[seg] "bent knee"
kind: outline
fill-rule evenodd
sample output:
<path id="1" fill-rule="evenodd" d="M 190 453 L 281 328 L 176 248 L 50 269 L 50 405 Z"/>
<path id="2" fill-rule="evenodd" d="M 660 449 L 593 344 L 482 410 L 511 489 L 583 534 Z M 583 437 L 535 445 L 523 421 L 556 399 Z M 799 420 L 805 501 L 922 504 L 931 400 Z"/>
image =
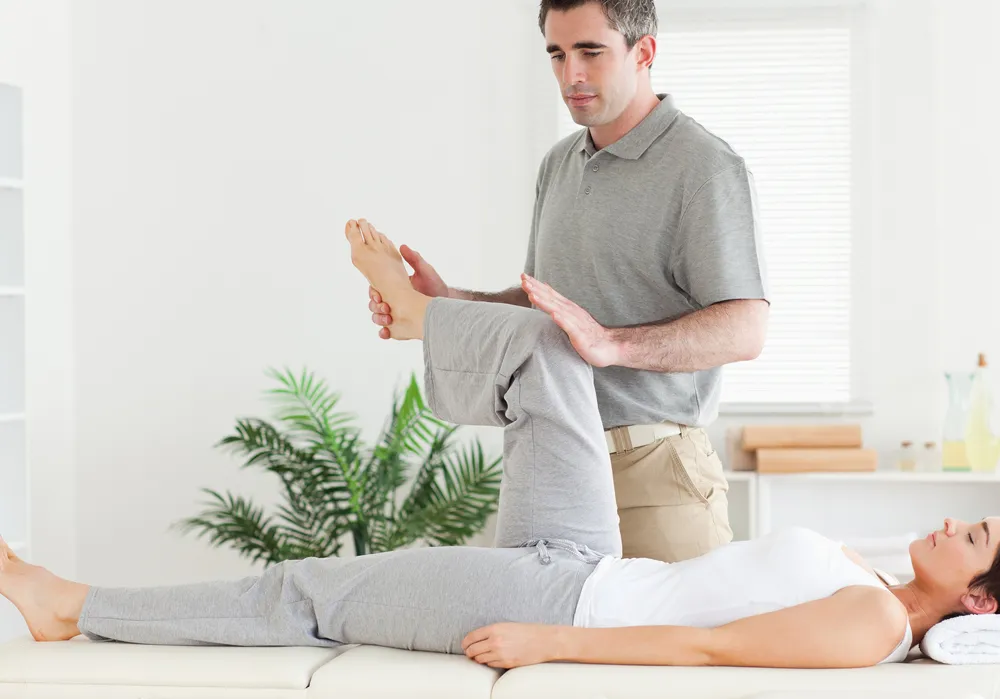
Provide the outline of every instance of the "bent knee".
<path id="1" fill-rule="evenodd" d="M 533 310 L 524 317 L 524 331 L 530 342 L 534 353 L 542 352 L 548 355 L 564 355 L 574 361 L 583 362 L 564 331 L 552 319 L 548 314 L 538 310 Z"/>

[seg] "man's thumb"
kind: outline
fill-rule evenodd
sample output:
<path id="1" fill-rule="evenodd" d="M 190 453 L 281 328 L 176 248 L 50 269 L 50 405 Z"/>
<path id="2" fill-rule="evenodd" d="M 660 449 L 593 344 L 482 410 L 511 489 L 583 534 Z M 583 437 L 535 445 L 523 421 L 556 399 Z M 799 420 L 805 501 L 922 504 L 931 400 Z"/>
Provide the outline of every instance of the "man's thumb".
<path id="1" fill-rule="evenodd" d="M 416 271 L 418 264 L 423 262 L 423 258 L 414 250 L 406 245 L 402 245 L 400 248 L 400 252 L 405 261 Z"/>

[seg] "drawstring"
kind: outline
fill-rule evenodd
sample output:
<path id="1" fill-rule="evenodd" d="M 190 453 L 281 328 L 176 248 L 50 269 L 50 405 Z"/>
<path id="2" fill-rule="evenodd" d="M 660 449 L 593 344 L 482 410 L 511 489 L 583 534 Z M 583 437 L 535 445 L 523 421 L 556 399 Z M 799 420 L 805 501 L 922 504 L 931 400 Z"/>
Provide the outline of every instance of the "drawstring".
<path id="1" fill-rule="evenodd" d="M 540 561 L 544 565 L 550 564 L 552 559 L 549 548 L 568 552 L 576 558 L 586 563 L 595 564 L 606 556 L 596 552 L 585 545 L 581 545 L 571 541 L 562 539 L 537 539 L 526 542 L 523 547 L 536 547 Z"/>
<path id="2" fill-rule="evenodd" d="M 548 552 L 545 540 L 539 540 L 536 546 L 538 550 L 540 560 L 543 565 L 549 564 L 551 561 L 551 556 Z"/>

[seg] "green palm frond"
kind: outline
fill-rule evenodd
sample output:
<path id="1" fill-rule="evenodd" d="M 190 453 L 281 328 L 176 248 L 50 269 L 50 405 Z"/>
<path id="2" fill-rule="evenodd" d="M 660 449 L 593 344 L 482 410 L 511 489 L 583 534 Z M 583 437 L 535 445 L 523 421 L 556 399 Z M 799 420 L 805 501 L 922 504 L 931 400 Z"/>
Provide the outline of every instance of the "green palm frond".
<path id="1" fill-rule="evenodd" d="M 438 430 L 414 478 L 407 497 L 392 519 L 387 521 L 379 537 L 373 537 L 373 549 L 381 551 L 392 550 L 409 544 L 419 538 L 421 529 L 418 523 L 421 513 L 437 488 L 436 481 L 444 465 L 443 456 L 452 448 L 451 439 L 458 427 L 454 426 L 446 426 Z"/>
<path id="2" fill-rule="evenodd" d="M 395 499 L 386 497 L 389 493 L 394 493 L 406 484 L 411 466 L 409 458 L 416 457 L 429 458 L 436 451 L 435 436 L 444 424 L 433 416 L 429 408 L 425 405 L 415 378 L 411 377 L 410 383 L 401 399 L 397 396 L 393 401 L 388 420 L 365 468 L 367 497 L 364 501 L 365 511 L 371 514 L 378 513 L 391 519 L 395 516 Z M 390 511 L 383 510 L 387 505 Z"/>
<path id="3" fill-rule="evenodd" d="M 432 546 L 448 546 L 459 545 L 481 530 L 489 516 L 494 513 L 502 475 L 502 467 L 500 458 L 488 463 L 479 444 L 467 446 L 461 453 L 443 455 L 439 464 L 428 464 L 418 475 L 416 485 L 405 512 L 406 516 L 398 521 L 396 534 L 391 544 L 394 549 L 421 540 Z"/>
<path id="4" fill-rule="evenodd" d="M 397 427 L 393 434 L 394 439 L 390 443 L 391 447 L 397 447 L 403 449 L 410 454 L 419 455 L 434 440 L 437 429 L 446 424 L 434 417 L 429 407 L 425 404 L 415 376 L 411 376 L 411 380 L 398 410 Z"/>
<path id="5" fill-rule="evenodd" d="M 340 395 L 331 391 L 324 380 L 316 378 L 305 370 L 297 378 L 291 370 L 287 368 L 282 372 L 272 369 L 268 370 L 267 375 L 282 385 L 267 392 L 279 406 L 277 417 L 281 420 L 288 423 L 298 432 L 304 435 L 322 438 L 329 433 L 349 424 L 353 416 L 335 411 Z"/>
<path id="6" fill-rule="evenodd" d="M 197 538 L 206 538 L 214 546 L 229 545 L 254 562 L 273 563 L 287 558 L 288 551 L 279 526 L 264 514 L 263 509 L 255 506 L 244 498 L 235 496 L 228 492 L 224 495 L 206 488 L 204 492 L 210 499 L 201 515 L 181 521 L 177 526 L 182 532 L 194 532 Z"/>
<path id="7" fill-rule="evenodd" d="M 260 419 L 242 419 L 237 421 L 235 433 L 221 440 L 220 445 L 229 447 L 231 451 L 246 457 L 243 467 L 259 466 L 279 477 L 288 502 L 287 510 L 297 516 L 291 523 L 291 530 L 315 540 L 329 531 L 331 520 L 350 518 L 352 511 L 352 501 L 361 488 L 351 474 L 352 468 L 297 447 L 271 424 Z M 342 452 L 353 452 L 357 438 L 354 434 L 346 433 L 339 436 Z"/>
<path id="8" fill-rule="evenodd" d="M 432 545 L 459 545 L 481 530 L 496 507 L 501 473 L 500 458 L 488 462 L 477 439 L 459 450 L 452 441 L 457 428 L 435 418 L 425 402 L 414 375 L 401 395 L 394 396 L 389 415 L 374 447 L 366 447 L 350 416 L 337 410 L 339 395 L 306 370 L 297 375 L 287 370 L 267 372 L 279 385 L 267 393 L 278 404 L 276 423 L 254 418 L 237 419 L 234 431 L 216 444 L 243 458 L 242 468 L 258 467 L 274 475 L 280 483 L 283 501 L 275 507 L 273 517 L 243 498 L 207 490 L 211 500 L 205 512 L 179 523 L 181 529 L 207 539 L 212 546 L 230 546 L 252 560 L 273 563 L 281 560 L 340 555 L 349 538 L 356 554 L 390 550 L 420 542 Z"/>

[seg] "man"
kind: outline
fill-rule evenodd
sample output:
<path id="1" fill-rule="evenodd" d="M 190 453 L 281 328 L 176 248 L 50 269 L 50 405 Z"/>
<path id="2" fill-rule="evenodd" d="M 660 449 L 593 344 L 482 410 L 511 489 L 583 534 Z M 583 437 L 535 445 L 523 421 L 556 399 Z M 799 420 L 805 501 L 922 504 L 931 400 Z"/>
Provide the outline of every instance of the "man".
<path id="1" fill-rule="evenodd" d="M 768 310 L 752 177 L 743 160 L 729 146 L 675 108 L 669 96 L 653 93 L 649 72 L 656 53 L 657 20 L 653 0 L 541 0 L 539 22 L 562 94 L 575 122 L 588 128 L 557 143 L 544 158 L 538 174 L 536 201 L 522 285 L 494 294 L 451 288 L 418 253 L 404 245 L 401 252 L 414 271 L 410 282 L 423 294 L 536 307 L 550 314 L 594 370 L 594 380 L 612 462 L 624 555 L 674 562 L 699 555 L 733 539 L 727 512 L 727 484 L 720 460 L 702 428 L 718 415 L 721 365 L 756 358 L 765 340 Z M 372 288 L 370 304 L 375 324 L 391 325 L 391 310 Z"/>

